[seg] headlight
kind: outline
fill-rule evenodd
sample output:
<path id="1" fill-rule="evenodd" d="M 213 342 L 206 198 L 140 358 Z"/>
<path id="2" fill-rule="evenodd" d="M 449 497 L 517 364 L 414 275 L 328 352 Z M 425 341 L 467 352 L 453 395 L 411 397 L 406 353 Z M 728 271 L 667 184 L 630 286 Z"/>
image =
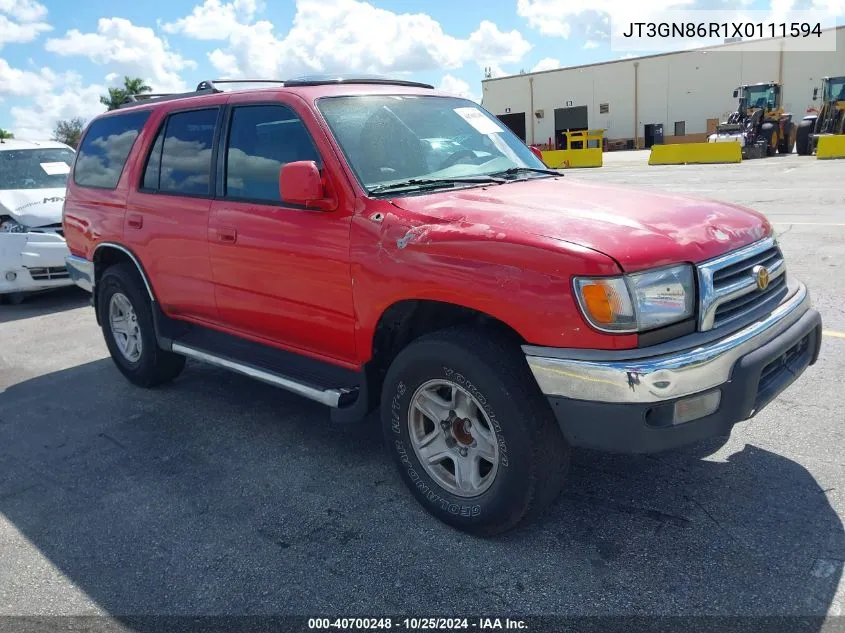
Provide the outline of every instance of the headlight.
<path id="1" fill-rule="evenodd" d="M 7 217 L 7 218 L 0 220 L 0 232 L 11 233 L 25 233 L 29 232 L 29 228 L 19 223 L 15 220 Z"/>
<path id="2" fill-rule="evenodd" d="M 649 330 L 684 320 L 693 316 L 695 294 L 693 268 L 689 265 L 681 265 L 647 272 L 613 277 L 591 278 L 575 278 L 575 294 L 581 310 L 587 320 L 597 329 L 614 332 L 627 333 Z"/>

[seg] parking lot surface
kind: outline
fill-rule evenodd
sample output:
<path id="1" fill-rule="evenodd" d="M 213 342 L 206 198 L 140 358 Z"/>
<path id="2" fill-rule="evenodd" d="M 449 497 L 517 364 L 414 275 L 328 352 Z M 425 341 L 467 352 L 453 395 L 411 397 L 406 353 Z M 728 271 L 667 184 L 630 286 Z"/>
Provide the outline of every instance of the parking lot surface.
<path id="1" fill-rule="evenodd" d="M 698 615 L 838 615 L 844 610 L 845 418 L 843 407 L 845 360 L 845 163 L 790 156 L 731 165 L 648 167 L 646 153 L 607 155 L 605 168 L 566 172 L 566 178 L 620 183 L 742 203 L 767 214 L 778 232 L 791 275 L 806 281 L 825 322 L 820 362 L 759 416 L 737 426 L 728 442 L 654 456 L 612 456 L 578 451 L 564 497 L 538 522 L 499 539 L 482 540 L 458 533 L 425 514 L 406 491 L 382 449 L 378 424 L 332 426 L 326 409 L 266 385 L 194 362 L 175 383 L 149 392 L 130 386 L 112 365 L 84 293 L 73 289 L 37 297 L 19 306 L 0 305 L 0 615 L 250 614 L 343 615 Z"/>

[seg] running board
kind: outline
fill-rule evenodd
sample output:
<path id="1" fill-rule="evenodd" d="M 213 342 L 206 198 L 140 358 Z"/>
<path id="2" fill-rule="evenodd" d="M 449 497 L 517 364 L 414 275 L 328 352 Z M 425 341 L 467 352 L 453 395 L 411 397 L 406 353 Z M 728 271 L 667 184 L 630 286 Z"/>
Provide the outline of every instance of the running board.
<path id="1" fill-rule="evenodd" d="M 310 385 L 272 371 L 223 357 L 212 354 L 207 351 L 188 346 L 174 340 L 171 347 L 173 352 L 182 355 L 236 372 L 286 390 L 335 409 L 345 405 L 354 400 L 358 390 L 357 388 L 342 388 L 326 389 Z"/>

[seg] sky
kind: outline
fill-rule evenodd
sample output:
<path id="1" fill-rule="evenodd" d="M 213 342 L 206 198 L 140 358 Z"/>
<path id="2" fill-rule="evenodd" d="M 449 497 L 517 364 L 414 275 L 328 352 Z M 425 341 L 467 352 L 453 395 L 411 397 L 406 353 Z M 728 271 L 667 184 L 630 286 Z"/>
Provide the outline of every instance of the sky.
<path id="1" fill-rule="evenodd" d="M 22 139 L 48 139 L 57 120 L 78 117 L 88 120 L 105 109 L 98 100 L 110 86 L 119 86 L 124 76 L 141 77 L 157 92 L 191 91 L 203 79 L 242 78 L 281 78 L 315 74 L 354 73 L 378 74 L 424 81 L 455 94 L 479 101 L 486 68 L 494 77 L 634 56 L 610 46 L 609 18 L 625 11 L 639 21 L 664 8 L 705 9 L 763 9 L 782 13 L 791 10 L 823 11 L 845 24 L 845 0 L 537 0 L 147 0 L 130 4 L 109 0 L 0 0 L 0 126 Z"/>

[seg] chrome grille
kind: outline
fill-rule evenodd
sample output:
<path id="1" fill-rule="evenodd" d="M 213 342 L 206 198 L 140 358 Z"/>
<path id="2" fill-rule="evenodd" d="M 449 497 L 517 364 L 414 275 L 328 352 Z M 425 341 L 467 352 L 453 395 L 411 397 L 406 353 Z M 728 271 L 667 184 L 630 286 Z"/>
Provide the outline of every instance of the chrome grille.
<path id="1" fill-rule="evenodd" d="M 28 271 L 33 280 L 40 281 L 47 281 L 65 279 L 69 279 L 68 270 L 64 267 L 43 267 L 39 268 L 29 268 Z"/>
<path id="2" fill-rule="evenodd" d="M 706 331 L 736 323 L 753 312 L 765 307 L 774 308 L 787 292 L 785 263 L 781 252 L 774 238 L 768 238 L 698 265 L 699 291 L 699 330 Z M 764 266 L 768 272 L 769 284 L 765 289 L 759 289 L 755 272 L 756 266 Z"/>

